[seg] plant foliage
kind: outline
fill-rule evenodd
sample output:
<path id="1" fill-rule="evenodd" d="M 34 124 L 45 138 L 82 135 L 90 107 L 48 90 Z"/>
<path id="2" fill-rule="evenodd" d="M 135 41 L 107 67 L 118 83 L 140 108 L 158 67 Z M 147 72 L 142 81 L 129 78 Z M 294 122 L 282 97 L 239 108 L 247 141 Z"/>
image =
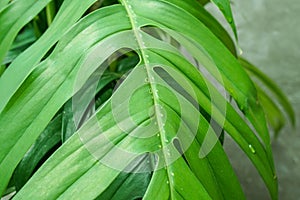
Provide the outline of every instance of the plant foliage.
<path id="1" fill-rule="evenodd" d="M 243 191 L 218 137 L 226 133 L 237 143 L 254 165 L 264 181 L 273 199 L 277 199 L 277 179 L 274 167 L 268 124 L 277 133 L 285 123 L 285 112 L 294 124 L 294 113 L 284 94 L 270 79 L 247 61 L 237 55 L 234 43 L 229 35 L 204 7 L 208 1 L 182 0 L 123 0 L 117 1 L 73 0 L 0 0 L 0 89 L 1 93 L 0 104 L 0 195 L 16 191 L 14 199 L 199 199 L 245 199 Z M 236 29 L 228 0 L 213 0 L 230 24 L 237 40 Z M 284 110 L 278 109 L 278 103 L 282 106 Z"/>

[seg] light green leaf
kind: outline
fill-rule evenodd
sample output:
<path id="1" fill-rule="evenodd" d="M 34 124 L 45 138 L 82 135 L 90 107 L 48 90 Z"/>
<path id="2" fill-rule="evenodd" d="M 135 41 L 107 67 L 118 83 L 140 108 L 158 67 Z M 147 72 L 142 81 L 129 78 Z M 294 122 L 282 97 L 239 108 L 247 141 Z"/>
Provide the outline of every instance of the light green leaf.
<path id="1" fill-rule="evenodd" d="M 25 80 L 34 69 L 43 57 L 51 48 L 68 30 L 84 13 L 96 0 L 77 1 L 73 0 L 65 0 L 62 5 L 50 27 L 47 30 L 35 43 L 18 57 L 13 62 L 5 73 L 0 79 L 0 90 L 3 94 L 0 100 L 0 113 L 4 108 L 10 99 Z M 6 47 L 0 50 L 0 60 L 2 60 L 11 43 L 19 30 L 34 16 L 34 13 L 38 13 L 43 7 L 45 7 L 50 0 L 45 0 L 36 2 L 35 0 L 31 0 L 32 6 L 28 1 L 21 0 L 12 2 L 5 10 L 0 12 L 0 24 L 2 20 L 6 21 L 9 17 L 11 23 L 0 27 L 1 37 L 6 37 L 7 39 L 3 41 L 0 37 L 1 44 Z M 22 14 L 23 11 L 32 17 L 30 19 L 24 18 L 24 14 L 22 17 L 14 13 Z M 14 19 L 18 22 L 13 27 L 9 24 L 14 23 Z M 7 34 L 5 33 L 9 30 L 14 33 Z M 22 10 L 21 11 L 12 9 L 15 7 Z M 2 33 L 1 28 L 7 31 Z M 10 19 L 12 15 L 15 18 Z M 9 85 L 5 84 L 9 81 Z M 4 15 L 7 13 L 8 16 Z"/>
<path id="2" fill-rule="evenodd" d="M 8 4 L 10 0 L 1 0 L 0 3 L 0 13 L 1 11 L 1 10 L 5 8 Z"/>
<path id="3" fill-rule="evenodd" d="M 238 37 L 236 27 L 233 16 L 231 9 L 230 2 L 230 0 L 211 0 L 220 10 L 223 14 L 225 18 L 230 25 L 232 29 L 235 36 L 236 40 L 238 40 Z"/>
<path id="4" fill-rule="evenodd" d="M 0 35 L 0 62 L 2 63 L 3 60 L 11 46 L 15 37 L 17 36 L 17 34 L 21 29 L 24 26 L 48 4 L 52 0 L 41 0 L 37 2 L 35 0 L 23 1 L 25 0 L 12 1 L 7 7 L 0 11 L 0 25 L 1 23 L 0 30 L 1 34 Z"/>
<path id="5" fill-rule="evenodd" d="M 8 64 L 10 63 L 20 54 L 33 43 L 37 40 L 36 36 L 35 36 L 33 28 L 29 27 L 26 27 L 24 31 L 18 34 L 18 35 L 12 45 L 5 58 L 4 59 L 3 64 Z"/>

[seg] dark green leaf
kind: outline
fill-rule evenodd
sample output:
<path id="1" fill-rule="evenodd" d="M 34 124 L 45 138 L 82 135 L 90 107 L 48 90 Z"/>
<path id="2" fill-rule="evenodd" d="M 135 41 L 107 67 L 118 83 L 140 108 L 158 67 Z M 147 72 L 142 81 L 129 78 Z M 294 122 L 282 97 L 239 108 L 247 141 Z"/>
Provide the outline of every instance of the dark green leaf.
<path id="1" fill-rule="evenodd" d="M 21 189 L 23 186 L 29 179 L 35 170 L 40 166 L 37 165 L 41 165 L 44 158 L 44 162 L 46 160 L 45 156 L 55 147 L 61 142 L 61 115 L 58 115 L 47 127 L 42 133 L 39 137 L 34 144 L 26 154 L 22 160 L 19 164 L 14 173 L 14 178 L 15 186 L 17 191 Z"/>

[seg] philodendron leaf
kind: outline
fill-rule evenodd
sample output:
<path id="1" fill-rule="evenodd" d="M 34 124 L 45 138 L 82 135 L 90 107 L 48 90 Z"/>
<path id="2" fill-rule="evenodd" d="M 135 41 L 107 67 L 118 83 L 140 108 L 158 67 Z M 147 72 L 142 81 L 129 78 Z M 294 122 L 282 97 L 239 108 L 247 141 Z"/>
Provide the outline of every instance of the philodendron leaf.
<path id="1" fill-rule="evenodd" d="M 33 176 L 15 197 L 15 199 L 104 199 L 113 189 L 118 196 L 128 195 L 126 184 L 133 178 L 128 174 L 116 190 L 114 185 L 124 174 L 141 173 L 152 180 L 141 183 L 146 187 L 137 197 L 144 193 L 143 199 L 245 199 L 242 189 L 214 130 L 210 124 L 209 117 L 227 132 L 237 143 L 253 163 L 265 182 L 273 199 L 277 198 L 277 182 L 274 170 L 269 138 L 262 109 L 257 102 L 257 92 L 253 83 L 235 57 L 198 16 L 192 0 L 183 1 L 171 0 L 121 0 L 122 5 L 114 5 L 95 11 L 78 22 L 59 42 L 50 56 L 37 65 L 0 114 L 0 140 L 2 144 L 0 155 L 0 193 L 4 190 L 17 164 L 42 131 L 61 107 L 70 99 L 76 106 L 81 98 L 89 99 L 96 94 L 98 83 L 97 79 L 87 94 L 75 95 L 85 84 L 96 70 L 100 79 L 105 70 L 105 61 L 119 49 L 129 49 L 139 54 L 139 62 L 117 88 L 110 99 L 98 109 L 95 115 L 82 125 L 80 129 L 65 142 Z M 201 65 L 229 92 L 260 137 L 259 139 L 255 133 L 212 82 L 197 69 L 197 63 Z M 197 62 L 193 64 L 177 46 L 173 46 L 167 41 L 152 34 L 157 29 L 179 44 Z"/>
<path id="2" fill-rule="evenodd" d="M 287 97 L 286 96 L 273 80 L 272 80 L 266 75 L 256 67 L 245 59 L 240 57 L 239 60 L 239 61 L 244 68 L 250 73 L 251 77 L 254 77 L 258 79 L 263 85 L 267 87 L 267 88 L 277 100 L 281 105 L 284 109 L 284 110 L 289 117 L 292 124 L 295 125 L 295 114 L 293 109 Z"/>
<path id="3" fill-rule="evenodd" d="M 4 72 L 6 68 L 6 66 L 4 65 L 0 65 L 0 78 Z"/>
<path id="4" fill-rule="evenodd" d="M 236 39 L 238 39 L 238 37 L 236 27 L 233 16 L 230 4 L 230 0 L 211 0 L 220 10 L 223 14 L 225 18 L 230 25 L 232 29 Z"/>
<path id="5" fill-rule="evenodd" d="M 46 160 L 45 156 L 55 147 L 61 142 L 61 122 L 62 118 L 60 113 L 59 115 L 54 118 L 50 123 L 27 153 L 19 164 L 14 173 L 14 177 L 15 186 L 17 191 L 21 189 L 21 188 L 29 179 L 38 166 L 42 164 L 42 159 Z"/>
<path id="6" fill-rule="evenodd" d="M 20 0 L 18 1 L 14 1 L 12 2 L 2 10 L 0 9 L 0 25 L 1 23 L 0 30 L 1 34 L 0 35 L 0 64 L 3 60 L 11 46 L 15 37 L 17 36 L 17 34 L 21 29 L 24 26 L 36 15 L 51 1 L 49 0 L 42 0 L 37 3 L 36 0 L 31 0 L 25 1 Z"/>
<path id="7" fill-rule="evenodd" d="M 95 84 L 95 77 L 97 80 L 100 76 L 96 73 L 94 73 L 83 87 L 75 96 L 78 101 L 74 102 L 72 99 L 65 103 L 63 110 L 62 119 L 62 142 L 64 142 L 75 133 L 77 129 L 81 126 L 83 122 L 87 120 L 95 111 L 95 104 L 100 107 L 99 103 L 103 102 L 105 93 L 98 98 L 94 100 L 94 95 L 92 96 L 85 95 L 86 93 L 91 92 L 96 94 L 111 82 L 121 77 L 115 73 L 105 72 L 107 73 L 102 74 L 101 79 L 97 84 L 96 88 L 93 87 L 93 84 Z M 89 98 L 83 98 L 87 96 Z M 106 100 L 110 97 L 108 97 L 105 100 Z"/>
<path id="8" fill-rule="evenodd" d="M 204 5 L 208 3 L 210 1 L 208 0 L 198 0 L 200 4 Z"/>
<path id="9" fill-rule="evenodd" d="M 284 125 L 285 123 L 285 119 L 283 114 L 279 108 L 276 104 L 271 97 L 264 92 L 259 86 L 257 86 L 258 94 L 259 99 L 265 111 L 268 122 L 275 132 L 275 136 L 277 136 L 279 132 Z"/>
<path id="10" fill-rule="evenodd" d="M 1 113 L 10 99 L 44 56 L 51 48 L 85 12 L 96 0 L 87 0 L 83 1 L 77 0 L 65 0 L 62 5 L 50 27 L 47 30 L 33 45 L 16 58 L 5 73 L 0 79 L 0 90 L 2 94 L 0 101 L 0 111 Z M 32 0 L 29 1 L 25 0 L 20 0 L 18 1 L 14 1 L 8 6 L 4 10 L 0 10 L 0 46 L 1 44 L 0 53 L 0 60 L 1 62 L 18 32 L 35 14 L 45 7 L 50 0 L 44 0 L 40 1 Z M 6 84 L 8 82 L 11 84 Z"/>
<path id="11" fill-rule="evenodd" d="M 2 64 L 6 64 L 10 63 L 20 54 L 33 43 L 36 41 L 36 36 L 35 36 L 33 28 L 28 26 L 29 27 L 26 27 L 24 31 L 21 32 L 23 33 L 19 33 L 12 45 L 10 50 L 8 52 L 2 63 Z"/>

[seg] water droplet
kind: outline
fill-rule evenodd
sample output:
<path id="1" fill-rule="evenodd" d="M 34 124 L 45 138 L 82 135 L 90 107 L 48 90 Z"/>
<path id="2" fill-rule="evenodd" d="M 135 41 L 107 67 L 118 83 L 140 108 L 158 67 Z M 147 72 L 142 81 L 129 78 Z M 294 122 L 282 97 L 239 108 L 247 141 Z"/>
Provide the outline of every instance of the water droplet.
<path id="1" fill-rule="evenodd" d="M 148 78 L 145 78 L 145 81 L 146 83 L 149 82 Z"/>
<path id="2" fill-rule="evenodd" d="M 169 184 L 169 181 L 166 181 L 167 184 Z"/>
<path id="3" fill-rule="evenodd" d="M 230 24 L 233 23 L 233 18 L 228 16 L 227 19 L 227 20 Z"/>
<path id="4" fill-rule="evenodd" d="M 243 52 L 242 48 L 238 46 L 238 52 L 240 56 L 244 53 Z"/>
<path id="5" fill-rule="evenodd" d="M 160 137 L 160 134 L 157 134 L 157 137 Z"/>
<path id="6" fill-rule="evenodd" d="M 222 4 L 221 3 L 217 3 L 217 5 L 221 11 L 224 11 L 224 8 Z"/>
<path id="7" fill-rule="evenodd" d="M 248 146 L 252 153 L 255 154 L 256 152 L 252 145 L 250 143 L 249 146 Z"/>
<path id="8" fill-rule="evenodd" d="M 175 173 L 171 172 L 171 176 L 174 176 L 174 174 Z"/>
<path id="9" fill-rule="evenodd" d="M 276 174 L 274 174 L 273 179 L 276 180 L 277 178 Z"/>
<path id="10" fill-rule="evenodd" d="M 300 162 L 298 161 L 300 160 L 296 157 L 293 157 L 293 161 L 296 163 Z"/>
<path id="11" fill-rule="evenodd" d="M 260 103 L 258 99 L 256 99 L 256 104 L 259 105 Z"/>
<path id="12" fill-rule="evenodd" d="M 160 148 L 162 148 L 162 146 L 160 145 L 157 146 Z"/>

